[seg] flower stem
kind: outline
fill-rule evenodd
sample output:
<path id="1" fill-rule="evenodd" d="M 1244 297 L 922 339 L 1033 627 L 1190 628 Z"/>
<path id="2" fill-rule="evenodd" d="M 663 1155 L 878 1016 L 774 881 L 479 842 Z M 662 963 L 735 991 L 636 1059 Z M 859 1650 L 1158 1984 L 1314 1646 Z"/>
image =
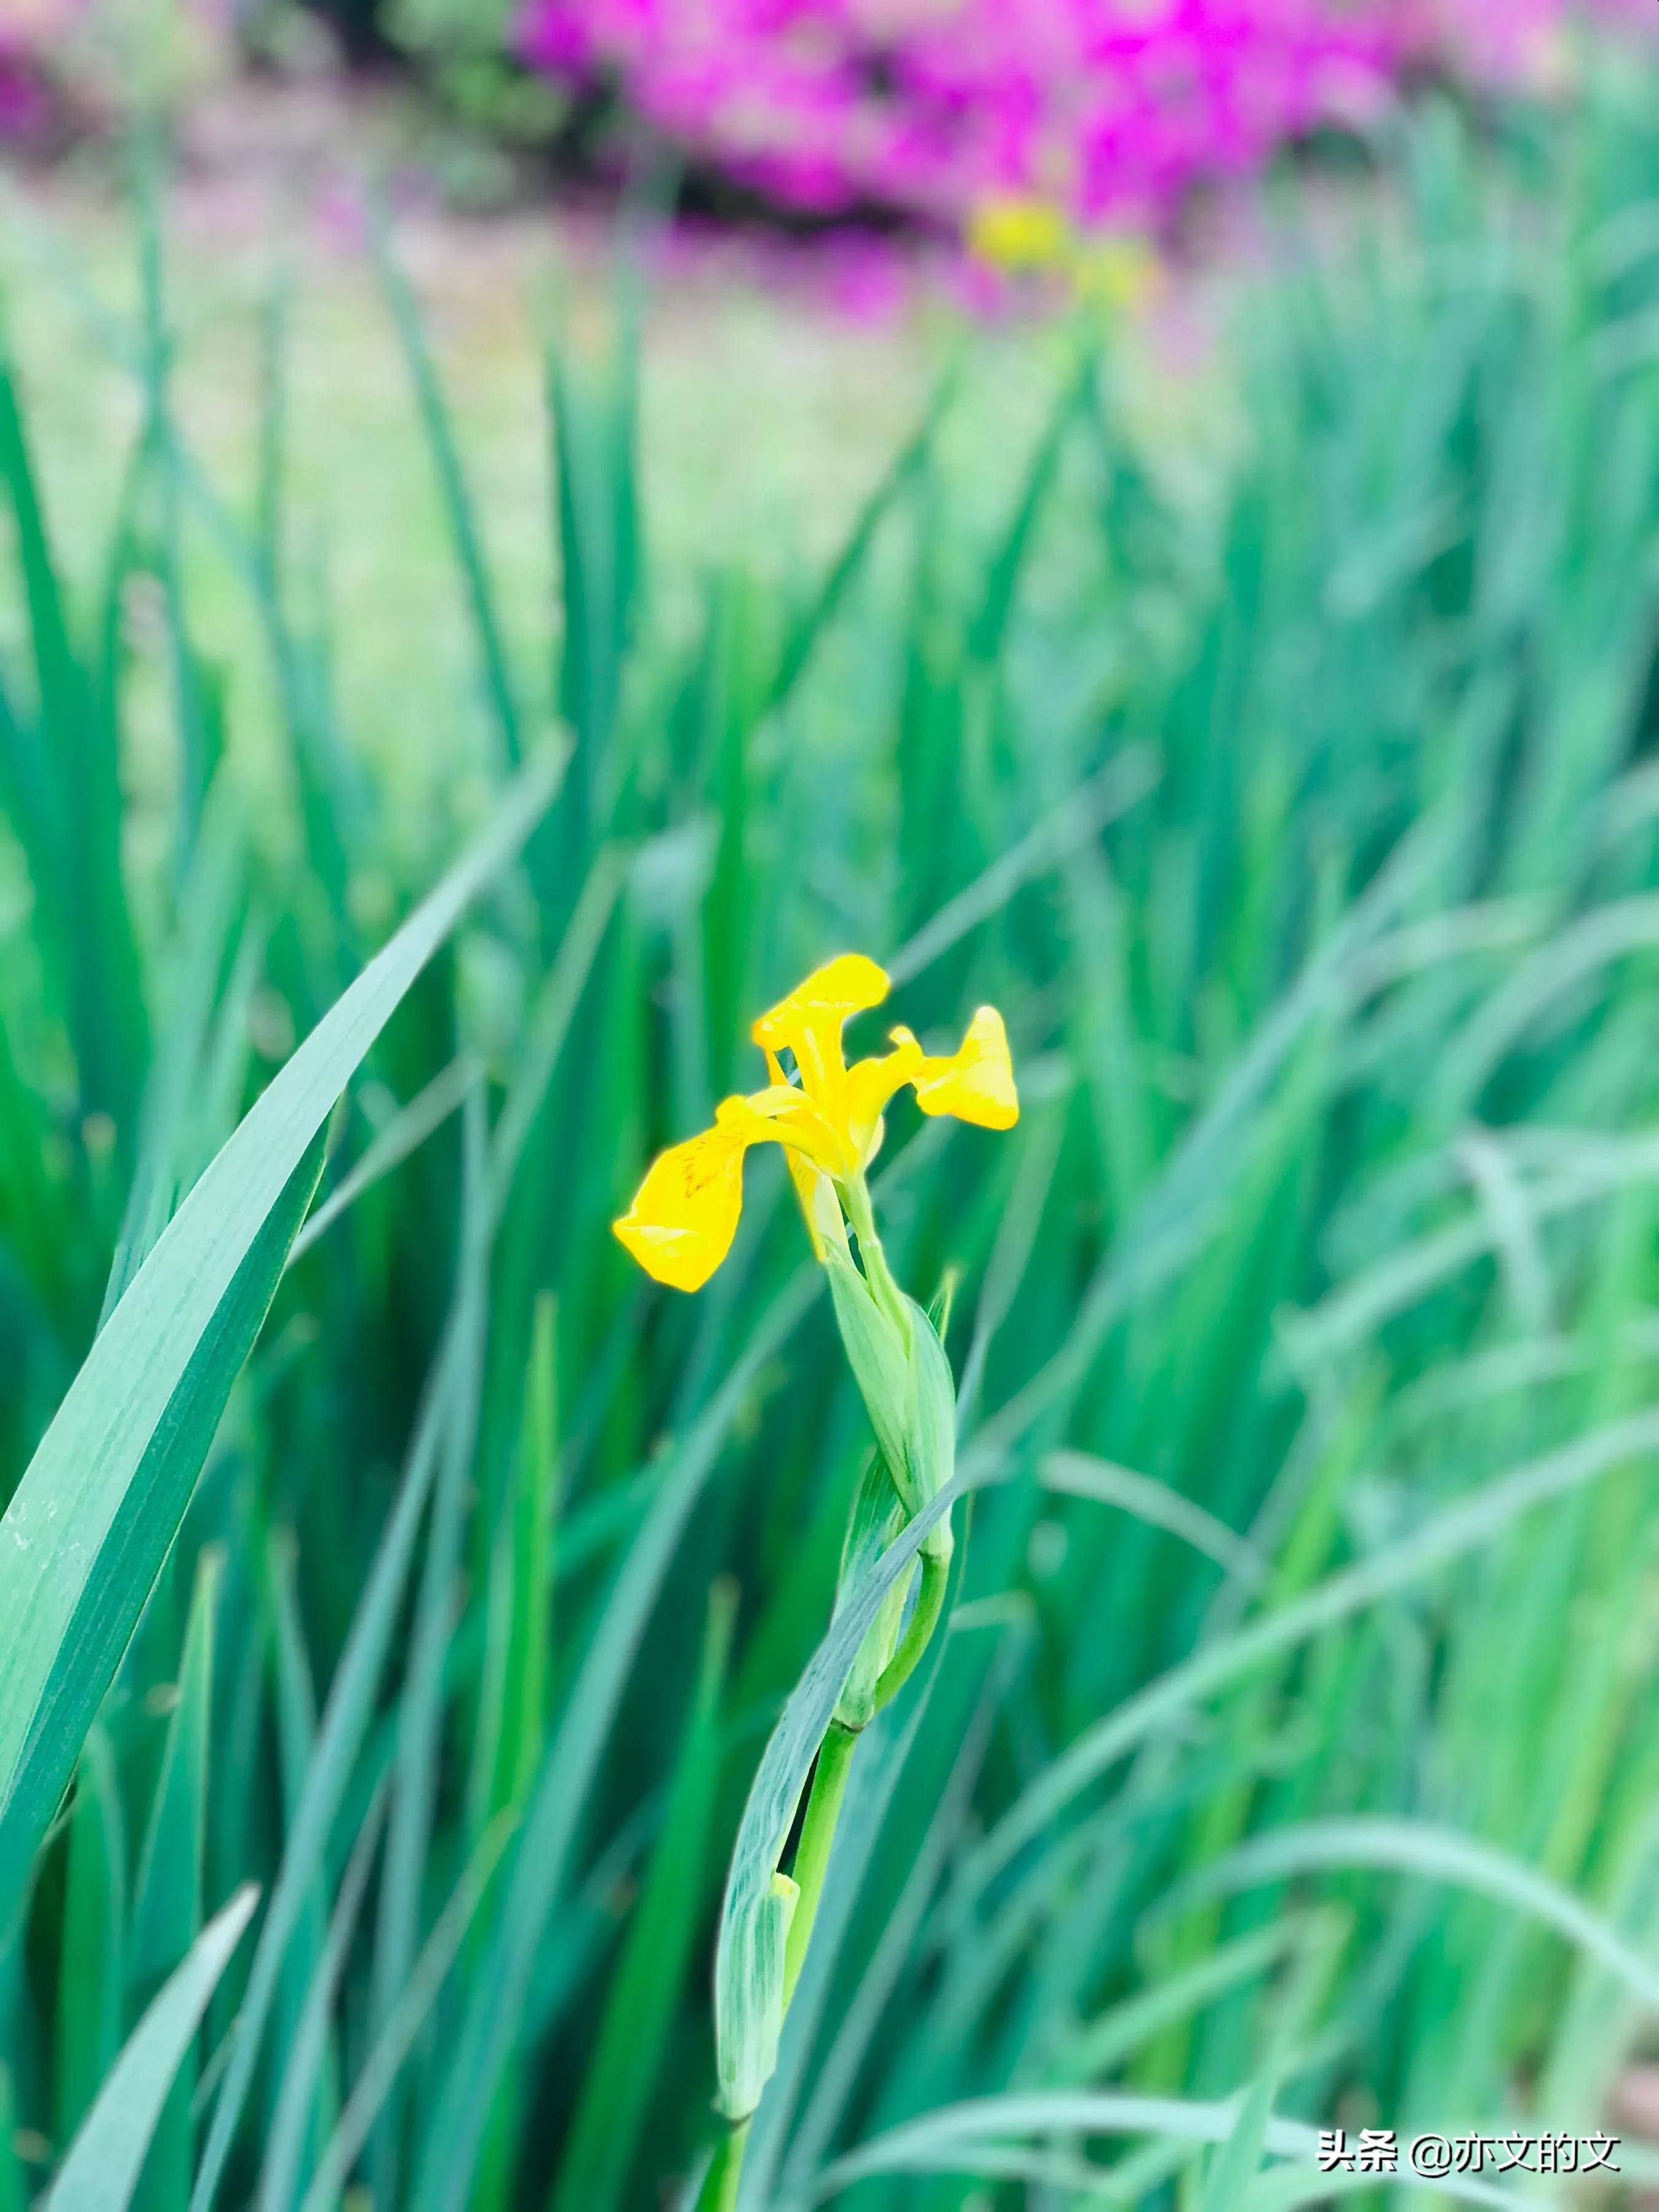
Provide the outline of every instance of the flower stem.
<path id="1" fill-rule="evenodd" d="M 833 1720 L 819 1750 L 792 1875 L 799 1888 L 786 1948 L 783 2005 L 787 2013 L 804 1963 L 826 1874 L 857 1735 Z M 696 2212 L 734 2212 L 750 2122 L 747 2119 L 723 2134 L 698 2196 Z"/>
<path id="2" fill-rule="evenodd" d="M 950 1576 L 950 1559 L 925 1551 L 921 1557 L 921 1578 L 915 1604 L 902 1640 L 878 1680 L 874 1693 L 875 1711 L 880 1711 L 905 1685 L 927 1650 L 939 1619 Z"/>
<path id="3" fill-rule="evenodd" d="M 783 1995 L 786 2009 L 790 2002 L 808 1949 L 858 1735 L 833 1720 L 819 1750 L 793 1873 L 799 1892 L 787 1942 Z"/>
<path id="4" fill-rule="evenodd" d="M 908 1350 L 910 1342 L 911 1322 L 905 1301 L 892 1274 L 875 1224 L 868 1188 L 861 1173 L 841 1186 L 847 1212 L 859 1244 L 859 1251 L 866 1281 L 878 1306 L 896 1327 Z"/>
<path id="5" fill-rule="evenodd" d="M 859 1733 L 833 1719 L 819 1748 L 791 1875 L 798 1890 L 786 1946 L 782 2007 L 787 2014 L 806 1958 L 832 1851 Z M 911 1674 L 930 1642 L 939 1619 L 949 1580 L 949 1561 L 925 1553 L 921 1562 L 921 1577 L 904 1638 L 878 1680 L 876 1694 L 878 1710 L 890 1700 Z M 747 2119 L 723 2134 L 698 2196 L 696 2212 L 735 2212 L 750 2122 Z"/>
<path id="6" fill-rule="evenodd" d="M 734 2212 L 750 2124 L 747 2119 L 723 2132 L 698 2197 L 696 2212 Z"/>

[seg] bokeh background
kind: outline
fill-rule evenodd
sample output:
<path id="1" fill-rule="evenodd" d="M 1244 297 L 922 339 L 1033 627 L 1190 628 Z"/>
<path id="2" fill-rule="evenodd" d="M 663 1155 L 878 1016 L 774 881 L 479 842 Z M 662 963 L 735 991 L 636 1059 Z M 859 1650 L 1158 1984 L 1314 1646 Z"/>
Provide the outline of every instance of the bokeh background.
<path id="1" fill-rule="evenodd" d="M 0 1912 L 0 2212 L 42 2199 L 154 1996 L 244 1882 L 262 1901 L 183 2057 L 136 2184 L 71 2202 L 155 2212 L 613 2212 L 677 2203 L 712 2135 L 709 1952 L 728 1854 L 765 1738 L 824 1629 L 866 1432 L 777 1160 L 756 1158 L 733 1261 L 696 1301 L 647 1285 L 608 1234 L 648 1157 L 760 1076 L 747 1022 L 829 952 L 866 949 L 893 968 L 896 1012 L 932 1042 L 988 999 L 1006 1012 L 1025 1109 L 1008 1139 L 893 1112 L 878 1192 L 896 1268 L 922 1297 L 950 1281 L 963 1452 L 980 1473 L 949 1636 L 861 1755 L 830 1899 L 745 2169 L 745 2212 L 921 2212 L 1659 2201 L 1659 9 L 1508 0 L 0 0 L 0 1498 L 9 1496 L 105 1321 L 185 1194 L 290 1053 L 452 861 L 517 765 L 565 738 L 566 778 L 546 823 L 404 1000 L 332 1122 L 323 1188 L 58 1814 Z M 1620 2176 L 1321 2177 L 1308 2129 L 1620 2136 Z"/>

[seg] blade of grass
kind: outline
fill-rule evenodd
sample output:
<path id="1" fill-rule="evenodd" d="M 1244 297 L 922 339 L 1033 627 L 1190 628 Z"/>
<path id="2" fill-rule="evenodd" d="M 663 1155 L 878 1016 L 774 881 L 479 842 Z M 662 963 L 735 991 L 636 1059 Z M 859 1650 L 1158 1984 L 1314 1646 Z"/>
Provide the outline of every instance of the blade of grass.
<path id="1" fill-rule="evenodd" d="M 1166 1721 L 1217 1689 L 1438 1568 L 1482 1547 L 1519 1516 L 1659 1449 L 1659 1413 L 1650 1412 L 1610 1425 L 1496 1480 L 1374 1558 L 1334 1576 L 1304 1596 L 1200 1651 L 1155 1680 L 1079 1737 L 1028 1787 L 973 1855 L 963 1875 L 964 1893 L 975 1893 L 1048 1826 L 1079 1794 Z"/>
<path id="2" fill-rule="evenodd" d="M 12 2075 L 9 2066 L 0 2063 L 0 2212 L 29 2212 L 21 2165 L 15 2147 L 18 2123 Z"/>
<path id="3" fill-rule="evenodd" d="M 702 1665 L 657 1849 L 614 1976 L 550 2204 L 550 2212 L 606 2212 L 622 2202 L 672 2028 L 702 1903 L 702 1875 L 720 1769 L 720 1700 L 735 1620 L 737 1591 L 729 1583 L 712 1591 Z"/>
<path id="4" fill-rule="evenodd" d="M 1176 1899 L 1233 1892 L 1321 1869 L 1384 1869 L 1477 1890 L 1535 1918 L 1608 1971 L 1651 2012 L 1659 2012 L 1659 1974 L 1624 1936 L 1559 1884 L 1481 1839 L 1407 1819 L 1358 1818 L 1322 1820 L 1256 1835 L 1209 1868 L 1200 1870 L 1180 1883 Z"/>
<path id="5" fill-rule="evenodd" d="M 273 1531 L 264 1547 L 266 1587 L 263 1595 L 270 1617 L 273 1678 L 270 1685 L 280 1773 L 281 1833 L 291 1838 L 301 1820 L 308 1778 L 317 1754 L 318 1717 L 315 1684 L 301 1620 L 296 1586 L 297 1550 L 290 1531 Z M 285 2030 L 301 2021 L 325 1950 L 329 1917 L 328 1869 L 320 1852 L 298 1908 L 283 1966 L 277 2009 Z M 334 2124 L 338 2107 L 331 2101 L 331 2084 L 324 2076 L 313 2116 L 313 2151 Z M 222 2059 L 232 2054 L 236 2032 L 234 2019 L 225 2028 L 219 2049 Z"/>
<path id="6" fill-rule="evenodd" d="M 370 236 L 376 266 L 410 373 L 436 473 L 444 512 L 461 572 L 477 641 L 485 687 L 507 765 L 517 769 L 525 753 L 520 716 L 477 525 L 477 513 L 419 308 L 408 281 L 393 257 L 384 215 L 377 208 L 371 222 Z"/>
<path id="7" fill-rule="evenodd" d="M 1249 2183 L 1260 2173 L 1263 2164 L 1267 2128 L 1272 2118 L 1276 2089 L 1275 2079 L 1269 2074 L 1252 2087 L 1240 2104 L 1237 2125 L 1208 2167 L 1198 2212 L 1235 2212 Z"/>
<path id="8" fill-rule="evenodd" d="M 865 563 L 882 523 L 927 460 L 958 389 L 962 365 L 953 360 L 936 385 L 921 422 L 866 500 L 841 551 L 807 609 L 798 618 L 785 645 L 769 698 L 769 707 L 775 711 L 788 698 L 803 675 L 818 641 L 833 619 L 848 589 Z"/>
<path id="9" fill-rule="evenodd" d="M 252 2081 L 261 2040 L 276 1997 L 290 1939 L 318 1881 L 329 1836 L 371 1724 L 374 1706 L 450 1415 L 450 1401 L 464 1371 L 460 1353 L 461 1334 L 453 1323 L 430 1377 L 393 1512 L 386 1526 L 334 1677 L 251 1970 L 191 2200 L 191 2212 L 207 2212 L 217 2191 Z"/>
<path id="10" fill-rule="evenodd" d="M 45 2203 L 44 2212 L 128 2212 L 155 2125 L 180 2063 L 196 2035 L 211 1996 L 253 1912 L 258 1893 L 251 1885 L 244 1888 L 207 1927 L 141 2019 L 78 2132 Z"/>
<path id="11" fill-rule="evenodd" d="M 57 2027 L 57 2124 L 60 2140 L 66 2140 L 87 2112 L 120 2045 L 128 1923 L 125 1825 L 118 1779 L 109 1740 L 102 1727 L 94 1727 L 83 1747 L 69 1823 L 67 1885 L 64 1907 Z"/>
<path id="12" fill-rule="evenodd" d="M 362 1195 L 411 1157 L 465 1103 L 483 1080 L 483 1070 L 472 1057 L 463 1054 L 444 1068 L 389 1121 L 364 1152 L 357 1164 L 312 1214 L 295 1239 L 289 1259 L 291 1266 Z"/>
<path id="13" fill-rule="evenodd" d="M 1243 2100 L 1209 2103 L 1106 2091 L 1018 2094 L 969 2100 L 923 2115 L 866 2143 L 827 2167 L 817 2179 L 815 2195 L 819 2201 L 863 2179 L 880 2173 L 951 2171 L 947 2160 L 978 2144 L 1016 2135 L 1165 2135 L 1200 2144 L 1228 2142 L 1237 2130 Z M 1279 2156 L 1311 2156 L 1317 2145 L 1317 2131 L 1297 2122 L 1265 2115 L 1261 2136 L 1267 2148 Z"/>
<path id="14" fill-rule="evenodd" d="M 435 2002 L 490 1883 L 512 1832 L 512 1817 L 503 1815 L 479 1841 L 421 1954 L 408 1986 L 366 2060 L 301 2206 L 301 2212 L 325 2212 L 337 2198 Z"/>
<path id="15" fill-rule="evenodd" d="M 317 1140 L 340 1092 L 399 1000 L 472 899 L 514 855 L 552 798 L 559 770 L 551 762 L 526 772 L 487 830 L 295 1053 L 194 1187 L 101 1333 L 0 1522 L 0 1613 L 12 1626 L 0 1662 L 0 1912 L 8 1918 L 31 1858 L 181 1518 L 232 1383 L 258 1329 L 313 1191 L 321 1158 Z"/>
<path id="16" fill-rule="evenodd" d="M 485 1639 L 468 1796 L 468 1829 L 477 1838 L 504 1812 L 521 1814 L 536 1772 L 545 1736 L 551 1635 L 550 1608 L 555 1580 L 554 1532 L 558 1508 L 558 1448 L 556 1304 L 551 1291 L 538 1294 L 533 1311 L 523 1416 L 509 1492 L 492 1543 L 485 1605 Z"/>
<path id="17" fill-rule="evenodd" d="M 386 1799 L 384 1784 L 377 1790 L 349 1858 L 323 1947 L 288 2050 L 268 2134 L 255 2202 L 255 2212 L 289 2212 L 299 2191 L 316 2104 L 318 2079 L 326 2058 L 330 2020 L 357 1925 L 380 1838 Z"/>
<path id="18" fill-rule="evenodd" d="M 733 1422 L 750 1399 L 757 1380 L 799 1322 L 820 1287 L 809 1267 L 791 1278 L 763 1316 L 724 1384 L 679 1443 L 665 1452 L 653 1502 L 611 1588 L 529 1802 L 500 1911 L 465 2011 L 441 2094 L 428 2122 L 412 2199 L 417 2212 L 438 2212 L 465 2198 L 499 2081 L 520 2030 L 541 1933 L 566 1879 L 581 1817 L 635 1654 L 678 1540 Z"/>
<path id="19" fill-rule="evenodd" d="M 1130 747 L 1115 755 L 1095 777 L 1048 813 L 937 912 L 884 963 L 895 989 L 912 981 L 983 923 L 1004 910 L 1017 892 L 1060 866 L 1157 788 L 1159 772 L 1155 757 L 1145 749 Z"/>
<path id="20" fill-rule="evenodd" d="M 1259 1587 L 1266 1577 L 1266 1564 L 1250 1544 L 1215 1517 L 1164 1483 L 1090 1454 L 1063 1450 L 1048 1454 L 1039 1464 L 1039 1479 L 1045 1488 L 1058 1493 L 1112 1505 L 1176 1536 L 1251 1588 Z"/>
<path id="21" fill-rule="evenodd" d="M 210 1547 L 199 1559 L 177 1688 L 135 1893 L 129 1978 L 140 2000 L 145 2002 L 186 1957 L 201 1931 L 209 1753 L 214 1677 L 214 1627 L 222 1571 L 222 1554 Z M 147 2166 L 143 2195 L 160 2212 L 173 2212 L 187 2197 L 193 2162 L 194 2130 L 191 2110 L 195 2091 L 193 2054 L 186 2051 L 157 2125 Z"/>
<path id="22" fill-rule="evenodd" d="M 144 1085 L 136 1167 L 100 1313 L 101 1328 L 153 1249 L 173 1212 L 184 1166 L 186 1126 L 202 1078 L 222 969 L 238 930 L 239 910 L 247 899 L 241 825 L 229 816 L 228 802 L 216 811 L 210 805 L 194 854 L 181 908 L 189 919 L 176 959 L 171 1006 Z"/>
<path id="23" fill-rule="evenodd" d="M 0 477 L 12 505 L 35 659 L 44 752 L 52 773 L 50 839 L 30 854 L 37 893 L 52 920 L 47 951 L 55 952 L 79 1072 L 83 1111 L 109 1115 L 118 1131 L 129 1133 L 146 1041 L 143 998 L 121 861 L 122 802 L 112 721 L 76 659 L 9 357 L 0 349 Z"/>
<path id="24" fill-rule="evenodd" d="M 371 1990 L 371 2021 L 378 2032 L 410 1978 L 419 1940 L 422 1905 L 436 1807 L 441 1732 L 447 1694 L 446 1666 L 456 1613 L 469 1479 L 473 1468 L 488 1321 L 489 1244 L 483 1104 L 476 1091 L 466 1110 L 461 1252 L 456 1288 L 455 1364 L 422 1576 L 416 1595 L 398 1718 L 386 1861 L 382 1872 Z M 398 2110 L 395 2094 L 388 2099 L 376 2165 L 377 2195 L 386 2203 L 396 2202 L 395 2133 Z"/>

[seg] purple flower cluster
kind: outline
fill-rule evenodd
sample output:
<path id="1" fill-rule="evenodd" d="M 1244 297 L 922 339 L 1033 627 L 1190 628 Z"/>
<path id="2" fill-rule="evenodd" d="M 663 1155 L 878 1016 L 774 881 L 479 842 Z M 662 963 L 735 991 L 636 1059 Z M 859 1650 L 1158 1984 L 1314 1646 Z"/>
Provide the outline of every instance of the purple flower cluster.
<path id="1" fill-rule="evenodd" d="M 45 122 L 47 105 L 40 77 L 25 54 L 0 44 L 0 139 L 23 139 L 33 136 Z"/>
<path id="2" fill-rule="evenodd" d="M 787 206 L 825 215 L 873 204 L 954 227 L 975 208 L 1007 196 L 1041 198 L 1085 223 L 1144 219 L 1167 210 L 1195 179 L 1255 170 L 1287 138 L 1376 112 L 1407 64 L 1426 59 L 1486 70 L 1521 66 L 1565 11 L 1565 0 L 527 0 L 520 27 L 520 49 L 532 64 L 571 82 L 615 86 L 635 112 L 685 152 Z"/>
<path id="3" fill-rule="evenodd" d="M 55 47 L 80 19 L 84 0 L 0 0 L 0 139 L 29 139 L 45 126 L 51 112 L 46 71 Z"/>

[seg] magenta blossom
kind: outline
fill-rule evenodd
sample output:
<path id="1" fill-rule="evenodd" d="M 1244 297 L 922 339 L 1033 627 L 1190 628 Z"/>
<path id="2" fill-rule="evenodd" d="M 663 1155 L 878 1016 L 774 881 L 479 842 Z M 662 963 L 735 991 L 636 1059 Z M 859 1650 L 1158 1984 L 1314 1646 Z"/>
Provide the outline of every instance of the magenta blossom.
<path id="1" fill-rule="evenodd" d="M 1255 171 L 1288 138 L 1378 111 L 1407 63 L 1424 59 L 1492 71 L 1521 68 L 1565 12 L 1560 0 L 527 0 L 519 37 L 530 62 L 570 82 L 614 85 L 640 117 L 686 153 L 785 205 L 827 215 L 877 204 L 954 229 L 989 200 L 1038 197 L 1086 225 L 1156 219 L 1198 179 Z"/>
<path id="2" fill-rule="evenodd" d="M 42 127 L 47 117 L 47 103 L 40 80 L 26 57 L 0 43 L 0 140 L 32 138 Z"/>

